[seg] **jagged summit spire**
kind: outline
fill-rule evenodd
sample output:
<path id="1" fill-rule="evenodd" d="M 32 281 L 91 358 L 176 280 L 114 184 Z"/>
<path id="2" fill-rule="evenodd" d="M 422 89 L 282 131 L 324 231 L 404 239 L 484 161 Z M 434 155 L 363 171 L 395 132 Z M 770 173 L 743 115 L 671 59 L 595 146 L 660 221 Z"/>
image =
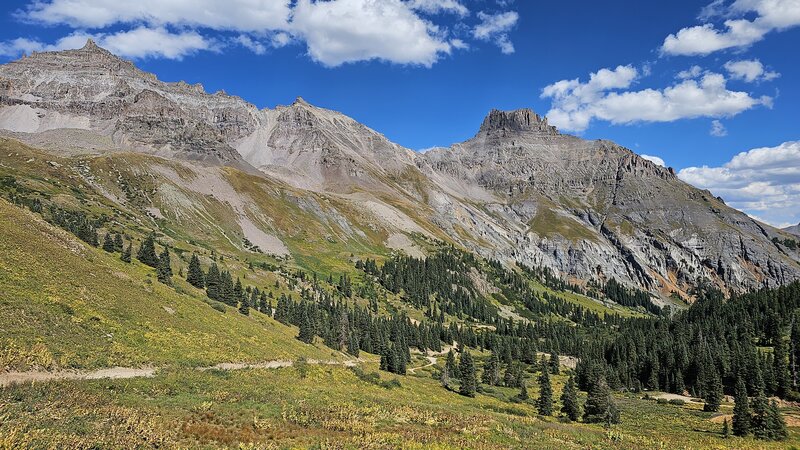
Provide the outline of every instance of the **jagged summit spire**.
<path id="1" fill-rule="evenodd" d="M 303 98 L 304 97 L 298 96 L 292 104 L 293 105 L 308 106 L 312 106 Z"/>
<path id="2" fill-rule="evenodd" d="M 100 48 L 92 38 L 88 38 L 86 43 L 85 44 L 81 49 L 81 50 L 88 51 L 94 51 L 100 49 Z"/>
<path id="3" fill-rule="evenodd" d="M 480 130 L 482 132 L 506 131 L 517 132 L 523 132 L 530 131 L 554 135 L 558 134 L 558 130 L 553 126 L 548 125 L 546 118 L 538 115 L 530 109 L 525 108 L 511 111 L 503 111 L 494 109 L 487 115 L 482 124 Z"/>

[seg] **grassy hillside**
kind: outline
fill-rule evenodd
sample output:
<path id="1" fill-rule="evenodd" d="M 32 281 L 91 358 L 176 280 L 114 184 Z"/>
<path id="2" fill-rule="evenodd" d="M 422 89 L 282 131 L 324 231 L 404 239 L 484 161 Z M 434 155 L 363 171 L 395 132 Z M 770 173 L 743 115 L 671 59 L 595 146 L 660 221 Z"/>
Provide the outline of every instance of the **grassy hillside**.
<path id="1" fill-rule="evenodd" d="M 138 445 L 191 448 L 428 448 L 637 449 L 670 448 L 697 449 L 722 448 L 751 449 L 777 449 L 800 445 L 800 438 L 793 428 L 788 441 L 777 443 L 722 436 L 717 413 L 704 413 L 699 404 L 669 405 L 631 395 L 616 397 L 622 413 L 622 424 L 609 430 L 597 425 L 560 422 L 557 418 L 537 416 L 533 400 L 521 403 L 508 401 L 518 390 L 496 387 L 472 400 L 443 389 L 423 370 L 416 376 L 395 377 L 382 371 L 379 379 L 360 376 L 354 370 L 330 366 L 309 366 L 305 371 L 292 368 L 270 370 L 214 371 L 170 370 L 150 379 L 67 382 L 17 386 L 0 391 L 0 437 L 0 448 L 41 447 L 133 447 Z M 554 391 L 559 393 L 566 376 L 553 376 Z M 538 392 L 531 382 L 530 394 L 534 399 Z M 59 419 L 65 410 L 70 412 L 68 420 Z M 376 366 L 366 365 L 367 373 L 377 370 Z M 723 405 L 723 413 L 730 413 L 730 405 Z"/>
<path id="2" fill-rule="evenodd" d="M 0 355 L 0 367 L 19 369 L 31 368 L 133 366 L 149 364 L 162 365 L 207 365 L 225 361 L 258 361 L 302 356 L 331 359 L 331 351 L 303 344 L 295 339 L 297 331 L 256 312 L 246 318 L 232 308 L 217 304 L 225 312 L 220 312 L 204 301 L 204 293 L 178 280 L 177 290 L 156 282 L 152 269 L 137 262 L 125 264 L 118 257 L 84 244 L 65 231 L 52 227 L 34 214 L 0 200 L 0 336 L 4 349 Z"/>

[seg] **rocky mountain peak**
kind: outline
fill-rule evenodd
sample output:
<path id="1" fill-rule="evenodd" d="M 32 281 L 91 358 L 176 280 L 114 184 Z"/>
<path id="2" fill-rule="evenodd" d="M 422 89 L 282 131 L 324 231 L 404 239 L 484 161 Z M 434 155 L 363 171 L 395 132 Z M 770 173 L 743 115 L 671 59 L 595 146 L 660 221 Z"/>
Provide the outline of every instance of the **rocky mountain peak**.
<path id="1" fill-rule="evenodd" d="M 485 118 L 480 128 L 480 133 L 503 132 L 533 132 L 551 135 L 555 135 L 559 134 L 557 129 L 553 126 L 548 125 L 546 118 L 538 115 L 528 108 L 509 111 L 504 111 L 493 109 Z"/>
<path id="2" fill-rule="evenodd" d="M 30 55 L 9 64 L 42 71 L 48 71 L 53 73 L 64 72 L 74 73 L 80 71 L 127 74 L 144 78 L 155 78 L 152 75 L 139 71 L 132 62 L 121 58 L 96 44 L 94 40 L 90 38 L 83 47 L 77 49 L 42 52 L 34 52 Z"/>
<path id="3" fill-rule="evenodd" d="M 311 106 L 303 97 L 299 96 L 298 96 L 292 104 L 294 106 Z"/>
<path id="4" fill-rule="evenodd" d="M 98 51 L 102 50 L 95 42 L 92 38 L 88 38 L 86 44 L 80 49 L 83 51 Z"/>

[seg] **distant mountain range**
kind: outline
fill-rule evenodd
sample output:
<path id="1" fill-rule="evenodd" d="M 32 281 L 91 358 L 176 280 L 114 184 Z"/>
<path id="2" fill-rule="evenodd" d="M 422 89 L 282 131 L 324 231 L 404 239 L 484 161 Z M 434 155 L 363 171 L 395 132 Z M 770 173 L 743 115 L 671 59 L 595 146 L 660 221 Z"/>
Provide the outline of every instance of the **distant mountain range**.
<path id="1" fill-rule="evenodd" d="M 34 54 L 0 67 L 0 130 L 32 146 L 63 155 L 101 155 L 132 151 L 167 158 L 210 178 L 183 184 L 195 194 L 210 195 L 224 202 L 235 217 L 236 231 L 263 250 L 296 257 L 313 252 L 313 245 L 304 247 L 296 224 L 289 226 L 286 217 L 300 217 L 332 232 L 325 239 L 401 250 L 421 256 L 420 240 L 442 239 L 503 262 L 547 267 L 575 283 L 614 278 L 665 299 L 675 295 L 688 298 L 694 286 L 708 282 L 730 292 L 783 284 L 800 278 L 800 253 L 779 243 L 799 228 L 780 230 L 759 222 L 730 207 L 709 192 L 695 188 L 678 179 L 672 169 L 661 167 L 608 140 L 590 141 L 561 133 L 531 110 L 490 111 L 473 138 L 447 148 L 437 148 L 421 154 L 391 142 L 381 134 L 340 113 L 316 107 L 299 98 L 291 105 L 261 110 L 239 98 L 220 92 L 208 95 L 200 85 L 163 82 L 89 41 L 82 49 Z M 188 217 L 206 221 L 197 198 L 160 187 L 138 207 L 170 220 Z M 250 175 L 226 188 L 210 189 L 225 166 Z M 251 176 L 275 186 L 273 192 L 253 191 Z M 150 166 L 136 170 L 164 175 L 163 167 Z M 268 194 L 270 202 L 257 198 Z"/>

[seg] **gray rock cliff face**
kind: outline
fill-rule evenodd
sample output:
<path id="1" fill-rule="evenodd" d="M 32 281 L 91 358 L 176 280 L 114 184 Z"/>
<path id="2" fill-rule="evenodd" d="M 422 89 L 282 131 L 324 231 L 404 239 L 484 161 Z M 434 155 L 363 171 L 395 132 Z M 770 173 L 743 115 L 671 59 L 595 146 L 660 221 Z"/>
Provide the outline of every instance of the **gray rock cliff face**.
<path id="1" fill-rule="evenodd" d="M 208 95 L 200 85 L 164 82 L 89 42 L 82 49 L 37 54 L 0 66 L 0 128 L 20 138 L 60 149 L 69 135 L 75 146 L 142 151 L 164 156 L 250 168 L 300 189 L 328 194 L 381 218 L 384 223 L 402 233 L 427 233 L 445 237 L 490 258 L 550 267 L 571 280 L 617 279 L 665 297 L 675 293 L 684 296 L 698 283 L 711 282 L 730 292 L 776 285 L 800 278 L 800 254 L 772 242 L 773 237 L 785 238 L 789 234 L 760 223 L 731 208 L 706 191 L 697 190 L 678 179 L 672 169 L 663 168 L 614 143 L 601 140 L 591 141 L 560 133 L 542 117 L 529 110 L 489 112 L 474 137 L 465 142 L 419 154 L 389 141 L 381 134 L 340 113 L 316 107 L 299 98 L 291 105 L 261 110 L 239 98 L 220 93 Z"/>
<path id="2" fill-rule="evenodd" d="M 6 111 L 0 121 L 0 127 L 13 131 L 38 132 L 61 128 L 79 128 L 112 137 L 113 141 L 123 147 L 137 146 L 166 154 L 174 154 L 193 159 L 221 162 L 241 162 L 240 156 L 227 142 L 252 132 L 258 124 L 257 109 L 240 99 L 221 93 L 208 95 L 200 85 L 160 82 L 155 76 L 141 71 L 132 64 L 99 47 L 91 39 L 82 49 L 57 52 L 36 53 L 0 67 L 0 103 Z M 30 127 L 30 121 L 23 120 L 29 116 L 37 116 L 38 127 Z"/>
<path id="3" fill-rule="evenodd" d="M 421 167 L 446 178 L 480 186 L 494 194 L 497 201 L 483 203 L 486 209 L 503 212 L 507 223 L 516 224 L 512 246 L 498 247 L 500 253 L 510 258 L 553 268 L 581 279 L 615 277 L 655 292 L 684 292 L 703 279 L 734 290 L 778 285 L 798 278 L 797 255 L 788 255 L 769 240 L 780 232 L 724 205 L 708 192 L 691 187 L 677 178 L 673 171 L 643 159 L 629 150 L 608 141 L 590 141 L 560 134 L 543 119 L 528 110 L 507 112 L 492 111 L 484 121 L 477 135 L 464 143 L 426 153 Z"/>

